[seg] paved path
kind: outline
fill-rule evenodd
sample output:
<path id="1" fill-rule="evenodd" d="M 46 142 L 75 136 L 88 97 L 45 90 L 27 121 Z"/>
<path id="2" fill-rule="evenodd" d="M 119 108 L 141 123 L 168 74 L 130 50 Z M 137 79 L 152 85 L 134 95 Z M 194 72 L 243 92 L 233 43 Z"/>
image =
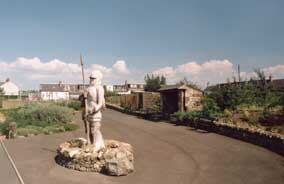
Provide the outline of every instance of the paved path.
<path id="1" fill-rule="evenodd" d="M 212 133 L 194 131 L 187 127 L 177 126 L 166 123 L 156 123 L 130 116 L 111 110 L 104 111 L 103 130 L 103 134 L 106 139 L 116 139 L 122 141 L 128 142 L 133 145 L 135 153 L 135 172 L 127 176 L 121 177 L 112 177 L 95 173 L 86 173 L 70 170 L 57 165 L 54 161 L 57 146 L 61 143 L 74 137 L 81 137 L 84 135 L 82 129 L 72 132 L 46 136 L 42 136 L 6 141 L 6 146 L 13 158 L 26 184 L 84 184 L 110 184 L 114 183 L 133 184 L 156 184 L 160 183 L 167 184 L 204 184 L 208 183 L 213 184 L 238 184 L 242 183 L 255 184 L 284 184 L 284 158 L 263 148 L 247 143 Z"/>
<path id="2" fill-rule="evenodd" d="M 17 176 L 8 158 L 3 146 L 2 145 L 1 141 L 0 144 L 0 183 L 11 184 L 19 184 Z"/>

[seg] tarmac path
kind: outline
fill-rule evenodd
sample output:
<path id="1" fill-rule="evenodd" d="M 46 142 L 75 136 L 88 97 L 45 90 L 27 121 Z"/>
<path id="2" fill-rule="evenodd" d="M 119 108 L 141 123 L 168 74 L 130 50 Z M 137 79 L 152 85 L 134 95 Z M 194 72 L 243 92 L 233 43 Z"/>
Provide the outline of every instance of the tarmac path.
<path id="1" fill-rule="evenodd" d="M 19 182 L 15 171 L 5 151 L 5 144 L 4 146 L 1 140 L 0 145 L 0 183 L 11 184 L 20 184 L 20 182 Z"/>
<path id="2" fill-rule="evenodd" d="M 230 138 L 212 133 L 200 131 L 196 131 L 184 126 L 176 126 L 162 122 L 153 122 L 141 119 L 108 109 L 103 113 L 102 132 L 105 139 L 114 139 L 130 143 L 134 147 L 135 172 L 127 176 L 119 177 L 113 177 L 95 173 L 87 173 L 67 169 L 60 166 L 55 163 L 56 149 L 60 143 L 75 137 L 84 137 L 83 127 L 76 131 L 51 135 L 42 135 L 28 138 L 9 140 L 4 142 L 17 167 L 23 179 L 26 184 L 96 184 L 110 184 L 114 183 L 133 184 L 137 183 L 142 184 L 204 184 L 208 183 L 213 184 L 239 184 L 243 183 L 254 184 L 284 184 L 284 157 L 263 148 L 254 145 Z M 2 172 L 4 167 L 6 168 L 8 164 L 2 165 L 1 159 L 0 171 Z M 0 172 L 0 184 L 5 183 Z M 78 114 L 77 121 L 82 125 Z"/>

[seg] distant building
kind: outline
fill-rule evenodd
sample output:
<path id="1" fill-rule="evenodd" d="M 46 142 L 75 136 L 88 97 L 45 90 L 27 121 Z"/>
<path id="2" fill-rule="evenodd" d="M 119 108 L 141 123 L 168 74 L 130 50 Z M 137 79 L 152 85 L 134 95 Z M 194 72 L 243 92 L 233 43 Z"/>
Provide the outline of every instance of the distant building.
<path id="1" fill-rule="evenodd" d="M 146 85 L 142 84 L 131 84 L 126 82 L 128 81 L 125 81 L 125 84 L 119 85 L 105 85 L 105 87 L 104 87 L 106 91 L 116 92 L 116 93 L 121 95 L 130 94 L 134 92 L 143 92 L 144 90 L 144 86 Z"/>
<path id="2" fill-rule="evenodd" d="M 57 83 L 59 84 L 40 84 L 40 96 L 41 100 L 46 101 L 53 100 L 51 101 L 65 100 L 74 99 L 78 99 L 80 94 L 83 91 L 84 87 L 88 88 L 88 85 L 78 84 L 64 84 L 61 82 Z"/>
<path id="3" fill-rule="evenodd" d="M 60 82 L 59 84 L 40 84 L 40 94 L 41 100 L 46 101 L 50 101 L 50 100 L 54 101 L 63 100 L 69 100 L 69 91 L 68 86 L 65 85 Z"/>
<path id="4" fill-rule="evenodd" d="M 159 91 L 161 95 L 162 109 L 163 113 L 170 114 L 174 113 L 178 111 L 189 111 L 200 110 L 201 108 L 201 104 L 200 102 L 203 96 L 203 91 L 192 86 L 188 85 L 167 85 L 162 87 L 157 91 Z"/>
<path id="5" fill-rule="evenodd" d="M 84 91 L 85 88 L 88 88 L 89 85 L 77 84 L 65 84 L 68 86 L 69 94 L 70 99 L 78 99 L 80 94 Z"/>
<path id="6" fill-rule="evenodd" d="M 11 82 L 9 78 L 7 78 L 5 82 L 0 82 L 0 88 L 2 88 L 4 93 L 4 96 L 18 96 L 19 94 L 20 89 L 19 88 L 17 85 L 12 82 Z"/>
<path id="7" fill-rule="evenodd" d="M 112 85 L 105 85 L 103 86 L 105 91 L 108 92 L 114 92 L 114 86 Z"/>
<path id="8" fill-rule="evenodd" d="M 33 101 L 39 101 L 40 99 L 40 93 L 38 92 L 29 92 L 28 95 L 28 101 L 32 102 Z"/>

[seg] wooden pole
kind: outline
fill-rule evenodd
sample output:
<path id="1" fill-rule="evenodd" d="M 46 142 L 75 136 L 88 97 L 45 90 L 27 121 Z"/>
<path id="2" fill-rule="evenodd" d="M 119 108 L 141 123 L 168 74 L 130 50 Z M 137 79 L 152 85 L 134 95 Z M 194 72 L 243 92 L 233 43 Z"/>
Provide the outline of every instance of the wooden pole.
<path id="1" fill-rule="evenodd" d="M 85 91 L 85 81 L 84 66 L 82 56 L 80 53 L 80 61 L 82 72 L 83 85 L 84 93 L 83 92 L 84 98 L 84 115 L 83 122 L 84 120 L 85 131 L 87 138 L 87 143 L 90 144 L 90 127 L 89 127 L 87 119 L 86 119 L 88 114 L 87 114 L 88 112 L 87 107 L 88 109 L 87 104 L 87 95 Z"/>

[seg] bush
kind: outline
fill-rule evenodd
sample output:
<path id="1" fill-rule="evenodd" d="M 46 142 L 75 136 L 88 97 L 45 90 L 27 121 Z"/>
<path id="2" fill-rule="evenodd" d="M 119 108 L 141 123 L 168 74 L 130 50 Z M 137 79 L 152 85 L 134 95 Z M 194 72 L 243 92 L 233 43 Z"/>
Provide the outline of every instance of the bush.
<path id="1" fill-rule="evenodd" d="M 26 105 L 26 106 L 4 112 L 8 115 L 8 120 L 17 122 L 19 128 L 20 127 L 24 127 L 28 125 L 31 125 L 43 127 L 55 124 L 62 123 L 66 123 L 71 122 L 71 121 L 73 117 L 72 110 L 69 108 L 60 106 L 53 104 L 48 105 L 46 104 L 35 104 L 31 105 Z"/>
<path id="2" fill-rule="evenodd" d="M 233 112 L 227 109 L 225 109 L 223 113 L 224 117 L 227 118 L 232 118 L 233 114 Z"/>
<path id="3" fill-rule="evenodd" d="M 66 124 L 64 125 L 65 131 L 71 131 L 75 130 L 79 128 L 79 125 L 75 124 Z"/>
<path id="4" fill-rule="evenodd" d="M 4 135 L 8 135 L 9 129 L 9 125 L 6 121 L 5 123 L 0 123 L 0 136 L 1 134 Z"/>
<path id="5" fill-rule="evenodd" d="M 216 102 L 211 98 L 207 97 L 204 97 L 201 101 L 201 103 L 203 108 L 201 114 L 202 117 L 210 120 L 214 120 L 218 118 L 221 114 L 220 112 L 220 108 L 218 107 Z"/>
<path id="6" fill-rule="evenodd" d="M 80 126 L 72 124 L 67 124 L 72 121 L 73 117 L 73 110 L 70 108 L 54 104 L 32 104 L 16 109 L 9 110 L 3 111 L 7 118 L 6 123 L 0 124 L 0 132 L 5 135 L 8 135 L 9 122 L 14 121 L 17 123 L 17 134 L 21 136 L 27 136 L 33 134 L 33 135 L 44 134 L 49 134 L 61 132 L 75 130 Z"/>
<path id="7" fill-rule="evenodd" d="M 177 112 L 173 114 L 177 119 L 179 122 L 183 122 L 183 123 L 187 122 L 191 121 L 189 122 L 194 122 L 199 119 L 200 119 L 201 115 L 201 112 L 197 111 L 185 112 L 179 112 L 181 111 Z"/>
<path id="8" fill-rule="evenodd" d="M 182 112 L 178 111 L 179 112 L 174 113 L 174 115 L 177 119 L 179 122 L 184 122 L 186 119 L 187 113 L 186 112 Z"/>
<path id="9" fill-rule="evenodd" d="M 69 102 L 67 106 L 70 108 L 71 108 L 77 111 L 80 110 L 81 110 L 81 102 L 79 101 L 73 101 Z"/>
<path id="10" fill-rule="evenodd" d="M 246 110 L 242 112 L 242 117 L 241 117 L 243 121 L 245 121 L 249 122 L 250 120 L 251 113 L 247 110 Z"/>
<path id="11" fill-rule="evenodd" d="M 37 135 L 43 132 L 37 127 L 26 127 L 24 128 L 18 128 L 17 131 L 17 135 L 20 136 L 24 136 L 26 137 L 32 135 Z"/>
<path id="12" fill-rule="evenodd" d="M 190 111 L 192 112 L 187 112 L 186 115 L 185 119 L 191 121 L 191 122 L 195 122 L 197 120 L 201 118 L 201 112 L 199 111 Z"/>

